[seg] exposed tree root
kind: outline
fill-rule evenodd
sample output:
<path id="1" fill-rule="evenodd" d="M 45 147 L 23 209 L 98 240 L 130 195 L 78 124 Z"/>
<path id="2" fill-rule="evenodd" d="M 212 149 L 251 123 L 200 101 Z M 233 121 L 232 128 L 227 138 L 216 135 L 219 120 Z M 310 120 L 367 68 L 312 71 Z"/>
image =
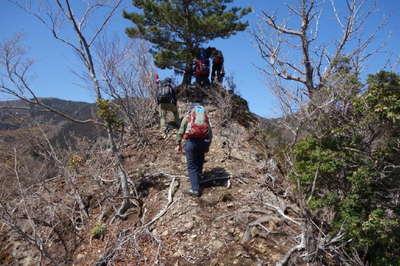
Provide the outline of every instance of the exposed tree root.
<path id="1" fill-rule="evenodd" d="M 176 187 L 175 185 L 175 181 L 176 179 L 177 178 L 173 177 L 168 191 L 168 198 L 167 196 L 168 201 L 165 207 L 152 219 L 144 225 L 143 226 L 143 227 L 147 227 L 151 225 L 164 215 L 173 203 L 173 196 L 175 192 L 175 188 L 179 186 L 179 182 Z"/>

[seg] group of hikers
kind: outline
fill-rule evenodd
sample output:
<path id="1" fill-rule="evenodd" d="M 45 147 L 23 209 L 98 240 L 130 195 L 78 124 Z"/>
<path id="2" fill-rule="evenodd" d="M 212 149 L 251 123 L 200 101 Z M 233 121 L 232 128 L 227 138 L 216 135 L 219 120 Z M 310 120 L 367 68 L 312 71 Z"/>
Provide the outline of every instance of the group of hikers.
<path id="1" fill-rule="evenodd" d="M 157 74 L 156 78 L 157 88 L 157 104 L 159 105 L 160 123 L 160 128 L 162 132 L 166 132 L 168 128 L 166 121 L 167 112 L 172 112 L 174 119 L 173 126 L 179 128 L 176 137 L 177 145 L 175 149 L 178 153 L 184 152 L 186 158 L 188 175 L 191 183 L 191 188 L 183 193 L 197 197 L 201 196 L 200 182 L 202 178 L 202 174 L 205 155 L 209 150 L 212 139 L 212 131 L 207 112 L 203 105 L 202 93 L 200 91 L 193 93 L 190 98 L 191 104 L 181 122 L 178 111 L 176 92 L 171 78 L 166 78 L 160 82 Z M 212 65 L 211 78 L 212 84 L 216 82 L 222 83 L 224 75 L 223 60 L 222 52 L 213 47 L 209 47 L 205 49 L 201 48 L 193 63 L 193 74 L 199 86 L 210 85 L 209 74 L 210 59 L 212 59 Z M 181 144 L 184 139 L 184 145 Z"/>
<path id="2" fill-rule="evenodd" d="M 166 78 L 159 84 L 159 91 L 157 95 L 157 102 L 159 106 L 160 120 L 160 130 L 165 133 L 168 128 L 166 122 L 166 116 L 168 111 L 173 113 L 174 117 L 174 126 L 179 129 L 176 137 L 177 145 L 175 150 L 180 154 L 183 150 L 186 157 L 188 174 L 192 188 L 183 192 L 192 196 L 198 197 L 201 195 L 200 182 L 202 175 L 205 153 L 207 153 L 212 139 L 212 132 L 207 113 L 202 103 L 202 98 L 201 94 L 195 94 L 191 96 L 191 100 L 192 104 L 189 107 L 181 122 L 180 120 L 177 105 L 176 93 L 170 78 Z M 182 140 L 185 140 L 184 145 L 182 145 Z"/>
<path id="3" fill-rule="evenodd" d="M 210 47 L 206 48 L 199 48 L 199 49 L 194 60 L 193 65 L 191 69 L 191 74 L 196 78 L 196 83 L 201 86 L 210 85 L 209 75 L 210 77 L 210 61 L 212 61 L 211 76 L 211 84 L 222 83 L 225 74 L 224 67 L 224 58 L 222 52 L 214 47 Z"/>
<path id="4" fill-rule="evenodd" d="M 224 67 L 224 58 L 222 52 L 214 47 L 210 47 L 206 48 L 199 48 L 196 54 L 190 74 L 196 78 L 196 83 L 200 86 L 210 85 L 209 77 L 210 75 L 210 60 L 212 60 L 211 80 L 211 84 L 222 83 L 225 74 Z M 177 98 L 175 89 L 171 78 L 167 78 L 162 81 L 159 80 L 158 74 L 156 74 L 155 79 L 157 87 L 157 103 L 159 104 L 160 122 L 160 129 L 163 130 L 167 129 L 166 124 L 166 120 L 167 112 L 172 112 L 175 119 L 174 123 L 177 127 L 179 124 L 179 116 L 177 106 Z"/>

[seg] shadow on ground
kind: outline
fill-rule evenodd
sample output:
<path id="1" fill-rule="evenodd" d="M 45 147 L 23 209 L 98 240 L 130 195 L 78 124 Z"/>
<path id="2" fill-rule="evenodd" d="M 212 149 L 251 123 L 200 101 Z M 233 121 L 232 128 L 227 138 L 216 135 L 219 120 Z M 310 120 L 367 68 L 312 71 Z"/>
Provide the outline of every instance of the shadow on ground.
<path id="1" fill-rule="evenodd" d="M 211 169 L 203 172 L 203 178 L 200 182 L 200 183 L 203 188 L 219 186 L 227 186 L 228 182 L 230 178 L 230 174 L 225 170 L 225 168 L 220 167 L 216 167 Z"/>

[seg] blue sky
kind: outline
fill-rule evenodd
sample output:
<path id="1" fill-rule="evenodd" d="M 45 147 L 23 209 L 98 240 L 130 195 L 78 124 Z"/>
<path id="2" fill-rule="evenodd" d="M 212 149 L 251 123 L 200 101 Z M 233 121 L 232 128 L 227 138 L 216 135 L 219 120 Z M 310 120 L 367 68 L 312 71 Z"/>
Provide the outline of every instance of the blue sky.
<path id="1" fill-rule="evenodd" d="M 34 18 L 28 15 L 7 1 L 3 0 L 0 5 L 0 35 L 1 41 L 11 38 L 14 34 L 23 32 L 25 36 L 24 43 L 28 50 L 28 55 L 35 60 L 34 71 L 35 75 L 32 84 L 38 96 L 45 97 L 55 97 L 70 100 L 93 102 L 95 97 L 92 91 L 82 86 L 81 82 L 70 70 L 82 69 L 80 64 L 70 49 L 53 38 L 48 30 Z M 268 89 L 268 85 L 265 76 L 256 68 L 264 66 L 253 43 L 251 36 L 247 30 L 227 39 L 219 39 L 207 44 L 214 46 L 223 51 L 225 58 L 225 68 L 227 73 L 234 76 L 240 95 L 248 101 L 251 111 L 265 117 L 274 117 L 279 116 L 279 110 L 278 103 Z M 372 17 L 365 27 L 365 33 L 369 32 L 380 23 L 382 16 L 388 16 L 388 26 L 378 34 L 377 45 L 381 43 L 387 43 L 385 49 L 395 54 L 380 54 L 372 57 L 367 66 L 364 76 L 382 69 L 386 58 L 398 59 L 399 53 L 398 46 L 400 42 L 400 0 L 378 0 L 379 14 Z M 295 0 L 282 1 L 278 0 L 235 0 L 236 5 L 253 7 L 253 12 L 246 17 L 250 24 L 250 28 L 256 28 L 261 10 L 276 12 L 277 16 L 284 18 L 295 25 L 296 21 L 286 14 L 285 3 L 295 3 Z M 328 42 L 335 38 L 335 20 L 329 8 L 329 1 L 320 0 L 324 8 L 320 28 L 322 39 Z M 117 13 L 109 28 L 109 32 L 121 34 L 124 39 L 124 29 L 132 24 Z M 127 0 L 124 4 L 128 11 L 132 11 L 131 1 Z M 343 0 L 335 0 L 340 11 Z M 367 0 L 368 4 L 372 4 L 373 0 Z"/>

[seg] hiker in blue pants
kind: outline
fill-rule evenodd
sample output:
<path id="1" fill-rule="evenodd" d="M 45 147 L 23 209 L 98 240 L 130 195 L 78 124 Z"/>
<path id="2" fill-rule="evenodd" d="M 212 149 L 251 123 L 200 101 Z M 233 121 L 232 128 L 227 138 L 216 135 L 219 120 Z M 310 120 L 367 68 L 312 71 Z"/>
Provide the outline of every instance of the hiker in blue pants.
<path id="1" fill-rule="evenodd" d="M 177 143 L 176 152 L 182 152 L 182 146 L 181 142 L 184 138 L 186 141 L 184 147 L 187 164 L 187 170 L 191 185 L 191 188 L 183 193 L 193 196 L 199 197 L 201 194 L 200 182 L 202 175 L 205 153 L 207 153 L 212 139 L 212 133 L 211 128 L 205 108 L 201 105 L 200 100 L 190 107 L 190 111 L 183 119 L 177 135 Z"/>
<path id="2" fill-rule="evenodd" d="M 203 165 L 204 163 L 205 153 L 208 152 L 210 142 L 209 140 L 197 139 L 188 139 L 185 144 L 184 147 L 187 163 L 187 169 L 190 181 L 192 187 L 191 191 L 187 191 L 187 194 L 200 194 L 200 181 L 202 177 Z M 196 196 L 201 196 L 199 195 L 193 195 Z"/>

